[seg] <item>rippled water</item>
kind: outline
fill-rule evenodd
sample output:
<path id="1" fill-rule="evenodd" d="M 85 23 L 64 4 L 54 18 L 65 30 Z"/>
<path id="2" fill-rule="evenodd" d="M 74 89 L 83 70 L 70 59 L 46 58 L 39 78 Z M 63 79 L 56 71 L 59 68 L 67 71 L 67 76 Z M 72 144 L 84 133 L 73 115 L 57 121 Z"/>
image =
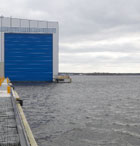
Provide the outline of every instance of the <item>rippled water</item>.
<path id="1" fill-rule="evenodd" d="M 16 83 L 14 84 L 19 95 L 24 100 L 24 104 L 23 108 L 32 130 L 39 146 L 140 146 L 140 76 L 72 76 L 73 82 L 71 83 L 58 84 L 56 83 Z"/>

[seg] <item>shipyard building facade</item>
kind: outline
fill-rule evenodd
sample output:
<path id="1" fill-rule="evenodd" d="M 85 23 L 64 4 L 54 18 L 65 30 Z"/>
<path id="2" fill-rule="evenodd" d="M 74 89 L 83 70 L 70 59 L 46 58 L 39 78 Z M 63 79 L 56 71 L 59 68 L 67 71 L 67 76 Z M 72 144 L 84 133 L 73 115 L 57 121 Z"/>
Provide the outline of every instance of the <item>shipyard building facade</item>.
<path id="1" fill-rule="evenodd" d="M 59 32 L 58 22 L 42 21 L 33 20 L 21 19 L 14 18 L 0 17 L 0 76 L 3 77 L 7 77 L 12 81 L 46 81 L 50 82 L 54 80 L 52 79 L 58 75 L 58 66 L 59 36 Z"/>

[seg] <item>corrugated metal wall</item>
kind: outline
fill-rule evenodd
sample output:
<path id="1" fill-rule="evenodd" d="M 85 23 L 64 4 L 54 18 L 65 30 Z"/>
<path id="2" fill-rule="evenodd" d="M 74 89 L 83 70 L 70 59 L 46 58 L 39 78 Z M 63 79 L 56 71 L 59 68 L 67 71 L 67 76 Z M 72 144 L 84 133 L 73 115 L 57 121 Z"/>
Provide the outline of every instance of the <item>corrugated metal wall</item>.
<path id="1" fill-rule="evenodd" d="M 52 81 L 53 79 L 53 35 L 51 34 L 41 34 L 13 33 L 5 33 L 5 77 L 9 77 L 11 81 Z"/>

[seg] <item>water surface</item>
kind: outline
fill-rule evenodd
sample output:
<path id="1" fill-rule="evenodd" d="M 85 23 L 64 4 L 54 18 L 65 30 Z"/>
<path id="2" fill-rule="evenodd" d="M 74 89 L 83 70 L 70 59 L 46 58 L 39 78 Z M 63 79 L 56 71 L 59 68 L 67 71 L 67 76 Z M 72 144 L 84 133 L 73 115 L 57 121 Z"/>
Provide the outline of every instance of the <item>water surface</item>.
<path id="1" fill-rule="evenodd" d="M 20 96 L 24 101 L 24 105 L 23 108 L 28 121 L 39 146 L 140 146 L 140 76 L 72 76 L 73 82 L 71 83 L 58 84 L 56 83 L 14 83 L 17 91 Z"/>

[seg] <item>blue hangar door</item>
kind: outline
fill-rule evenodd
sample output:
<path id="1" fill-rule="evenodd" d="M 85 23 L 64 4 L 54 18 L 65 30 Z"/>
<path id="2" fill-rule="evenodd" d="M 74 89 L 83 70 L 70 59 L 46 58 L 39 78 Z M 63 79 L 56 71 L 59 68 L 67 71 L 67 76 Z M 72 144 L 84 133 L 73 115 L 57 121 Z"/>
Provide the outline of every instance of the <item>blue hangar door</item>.
<path id="1" fill-rule="evenodd" d="M 8 78 L 12 81 L 52 81 L 53 79 L 53 38 L 52 34 L 38 34 L 10 33 L 5 33 L 5 77 L 10 77 Z"/>

